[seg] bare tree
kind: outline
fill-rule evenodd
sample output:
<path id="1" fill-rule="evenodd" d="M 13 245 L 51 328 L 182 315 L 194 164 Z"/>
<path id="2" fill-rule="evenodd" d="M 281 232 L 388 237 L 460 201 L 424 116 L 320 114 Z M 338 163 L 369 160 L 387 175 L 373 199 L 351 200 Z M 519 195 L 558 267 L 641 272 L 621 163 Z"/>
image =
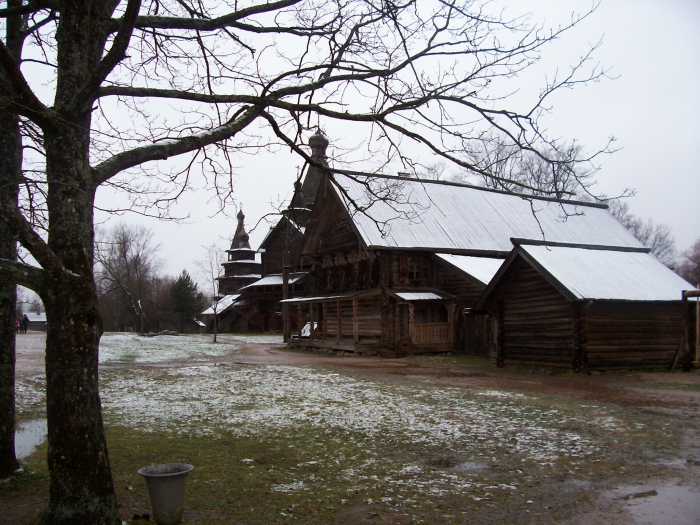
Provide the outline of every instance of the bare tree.
<path id="1" fill-rule="evenodd" d="M 629 205 L 625 202 L 624 203 L 617 199 L 607 202 L 611 214 L 616 218 L 645 246 L 650 249 L 651 253 L 667 266 L 673 268 L 676 257 L 675 239 L 672 234 L 670 229 L 667 225 L 660 223 L 654 223 L 650 218 L 645 222 L 640 218 L 632 214 L 629 210 Z"/>
<path id="2" fill-rule="evenodd" d="M 555 141 L 547 145 L 542 152 L 523 149 L 498 137 L 488 137 L 488 139 L 474 145 L 468 154 L 483 170 L 479 173 L 464 171 L 452 179 L 463 181 L 474 180 L 477 184 L 496 189 L 512 192 L 566 199 L 575 197 L 588 199 L 594 183 L 593 176 L 599 168 L 594 161 L 600 154 L 613 152 L 610 148 L 587 155 L 580 144 L 576 142 L 561 144 Z"/>
<path id="3" fill-rule="evenodd" d="M 696 286 L 700 285 L 700 239 L 698 239 L 692 247 L 682 253 L 682 260 L 677 269 L 677 273 L 680 275 L 690 283 Z"/>
<path id="4" fill-rule="evenodd" d="M 25 285 L 42 296 L 49 322 L 46 351 L 50 502 L 42 523 L 81 525 L 118 522 L 117 505 L 110 470 L 97 383 L 97 354 L 102 329 L 93 274 L 95 191 L 106 184 L 130 194 L 134 210 L 156 215 L 167 213 L 169 203 L 188 187 L 198 165 L 223 205 L 231 199 L 231 152 L 267 147 L 273 142 L 284 144 L 317 166 L 300 144 L 315 117 L 365 125 L 369 154 L 381 147 L 388 161 L 395 158 L 410 166 L 415 162 L 408 153 L 418 145 L 456 165 L 487 176 L 492 172 L 469 156 L 488 135 L 497 136 L 506 146 L 533 152 L 552 165 L 563 162 L 549 154 L 554 145 L 538 126 L 538 117 L 554 91 L 604 76 L 605 72 L 588 66 L 590 51 L 563 77 L 553 77 L 525 111 L 514 111 L 492 80 L 513 78 L 536 59 L 545 46 L 582 19 L 549 31 L 520 19 L 505 21 L 478 0 L 449 0 L 432 3 L 405 0 L 398 2 L 291 0 L 205 3 L 186 0 L 96 2 L 92 0 L 34 0 L 24 3 L 9 1 L 0 13 L 7 24 L 17 15 L 33 20 L 33 56 L 44 58 L 21 62 L 8 37 L 0 44 L 0 104 L 4 112 L 25 123 L 37 153 L 31 206 L 46 210 L 48 235 L 43 237 L 40 227 L 11 196 L 0 207 L 3 231 L 29 251 L 38 266 L 18 262 L 9 251 L 0 254 L 0 280 Z M 178 169 L 158 171 L 156 161 L 189 154 Z"/>
<path id="5" fill-rule="evenodd" d="M 131 318 L 131 325 L 139 327 L 140 334 L 148 331 L 153 320 L 154 312 L 149 310 L 149 304 L 154 302 L 156 296 L 159 261 L 155 255 L 161 247 L 154 240 L 152 231 L 142 226 L 127 225 L 120 223 L 107 232 L 96 243 L 95 257 L 99 268 L 95 279 L 103 295 L 116 297 L 117 308 L 128 313 Z"/>
<path id="6" fill-rule="evenodd" d="M 205 254 L 203 258 L 195 261 L 195 265 L 198 271 L 198 275 L 208 287 L 207 292 L 212 296 L 212 309 L 214 317 L 213 322 L 213 342 L 217 342 L 218 326 L 218 317 L 221 297 L 218 292 L 218 279 L 221 274 L 222 264 L 224 261 L 224 251 L 215 242 L 210 245 L 204 246 Z"/>

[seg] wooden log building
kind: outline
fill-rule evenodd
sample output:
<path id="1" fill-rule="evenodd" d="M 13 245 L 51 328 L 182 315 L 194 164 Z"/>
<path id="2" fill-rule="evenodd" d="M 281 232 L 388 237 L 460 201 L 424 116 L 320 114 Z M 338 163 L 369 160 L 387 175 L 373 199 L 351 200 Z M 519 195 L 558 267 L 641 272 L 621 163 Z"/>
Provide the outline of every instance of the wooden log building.
<path id="1" fill-rule="evenodd" d="M 288 298 L 308 295 L 306 269 L 300 261 L 300 253 L 305 231 L 323 175 L 322 171 L 316 166 L 311 166 L 306 172 L 303 183 L 296 182 L 292 200 L 280 219 L 270 230 L 257 250 L 251 249 L 244 225 L 244 216 L 241 210 L 238 215 L 238 225 L 225 261 L 222 265 L 224 272 L 218 279 L 218 300 L 221 305 L 217 310 L 220 331 L 243 332 L 264 332 L 281 333 L 283 329 L 282 308 L 280 301 L 283 297 L 283 272 L 286 266 L 290 272 Z M 320 131 L 310 137 L 311 157 L 321 165 L 326 165 L 325 151 L 329 141 Z M 214 308 L 209 308 L 203 313 L 210 331 L 213 327 Z M 296 324 L 296 314 L 294 310 L 290 320 Z M 260 254 L 260 263 L 256 258 L 256 254 Z"/>
<path id="2" fill-rule="evenodd" d="M 680 291 L 693 287 L 642 248 L 621 248 L 584 245 L 569 245 L 520 239 L 513 239 L 516 246 L 477 302 L 475 308 L 483 308 L 493 316 L 496 336 L 493 358 L 500 365 L 522 365 L 566 368 L 581 371 L 621 368 L 652 368 L 670 366 L 679 347 L 683 333 L 683 314 Z"/>
<path id="3" fill-rule="evenodd" d="M 310 167 L 302 184 L 297 183 L 290 207 L 261 244 L 261 279 L 238 287 L 231 309 L 247 319 L 247 330 L 282 331 L 282 303 L 290 306 L 291 345 L 394 357 L 417 353 L 453 351 L 492 357 L 499 365 L 512 364 L 584 369 L 667 366 L 682 338 L 681 288 L 693 288 L 648 254 L 642 244 L 609 213 L 605 205 L 521 195 L 458 183 L 330 169 L 326 161 L 327 138 L 319 131 L 309 139 L 313 158 L 319 163 Z M 283 270 L 290 272 L 287 300 L 282 299 Z"/>
<path id="4" fill-rule="evenodd" d="M 377 175 L 328 169 L 319 190 L 306 230 L 301 251 L 301 261 L 309 272 L 308 296 L 286 300 L 297 309 L 298 320 L 294 328 L 299 337 L 289 344 L 320 348 L 395 356 L 427 352 L 466 351 L 479 355 L 489 355 L 493 348 L 493 313 L 475 308 L 477 301 L 498 269 L 513 250 L 512 237 L 535 239 L 544 237 L 555 242 L 591 244 L 636 249 L 644 248 L 602 205 L 524 196 L 457 183 Z M 308 323 L 308 339 L 301 332 Z"/>

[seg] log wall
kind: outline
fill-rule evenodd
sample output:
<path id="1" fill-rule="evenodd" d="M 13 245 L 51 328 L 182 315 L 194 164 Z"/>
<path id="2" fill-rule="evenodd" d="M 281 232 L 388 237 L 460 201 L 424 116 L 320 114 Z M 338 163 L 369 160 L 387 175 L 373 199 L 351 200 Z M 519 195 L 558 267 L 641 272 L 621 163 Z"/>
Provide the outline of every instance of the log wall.
<path id="1" fill-rule="evenodd" d="M 275 227 L 266 240 L 265 245 L 260 247 L 266 249 L 262 256 L 262 275 L 275 274 L 279 274 L 283 272 L 285 253 L 288 246 L 290 255 L 290 267 L 295 270 L 299 262 L 301 246 L 303 238 L 302 234 L 294 227 L 288 225 L 287 220 L 283 218 Z M 289 240 L 286 239 L 289 234 Z"/>
<path id="2" fill-rule="evenodd" d="M 585 309 L 585 337 L 584 350 L 589 369 L 639 368 L 669 367 L 680 344 L 683 333 L 682 307 L 680 302 L 648 302 L 596 301 Z"/>
<path id="3" fill-rule="evenodd" d="M 573 317 L 571 304 L 550 284 L 522 259 L 518 258 L 514 261 L 505 277 L 500 283 L 492 299 L 494 309 L 498 311 L 499 332 L 497 354 L 498 365 L 521 365 L 572 368 L 574 354 Z M 502 309 L 496 305 L 502 305 Z"/>
<path id="4" fill-rule="evenodd" d="M 468 314 L 460 316 L 460 345 L 461 351 L 469 355 L 488 357 L 492 354 L 495 341 L 493 337 L 494 330 L 492 317 L 487 314 Z"/>

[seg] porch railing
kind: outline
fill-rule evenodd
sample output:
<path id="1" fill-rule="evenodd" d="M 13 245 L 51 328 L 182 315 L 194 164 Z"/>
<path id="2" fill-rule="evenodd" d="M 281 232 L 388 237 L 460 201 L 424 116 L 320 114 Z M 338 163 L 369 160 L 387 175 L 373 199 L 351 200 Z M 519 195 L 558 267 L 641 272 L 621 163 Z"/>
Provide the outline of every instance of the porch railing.
<path id="1" fill-rule="evenodd" d="M 450 323 L 426 323 L 424 324 L 415 324 L 414 331 L 413 344 L 450 343 Z"/>

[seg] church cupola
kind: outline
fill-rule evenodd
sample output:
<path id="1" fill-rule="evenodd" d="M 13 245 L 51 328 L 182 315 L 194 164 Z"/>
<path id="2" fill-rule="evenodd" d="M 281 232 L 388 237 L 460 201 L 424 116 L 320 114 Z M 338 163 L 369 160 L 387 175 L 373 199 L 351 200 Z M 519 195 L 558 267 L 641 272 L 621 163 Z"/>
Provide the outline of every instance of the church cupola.
<path id="1" fill-rule="evenodd" d="M 231 245 L 231 250 L 237 250 L 235 249 L 246 248 L 250 250 L 249 237 L 245 230 L 244 223 L 244 215 L 241 208 L 237 215 L 238 222 L 237 226 Z"/>
<path id="2" fill-rule="evenodd" d="M 236 216 L 238 221 L 235 233 L 232 240 L 230 249 L 226 250 L 227 254 L 227 260 L 222 263 L 224 270 L 224 275 L 218 278 L 219 284 L 219 295 L 225 295 L 234 293 L 242 287 L 256 281 L 261 278 L 261 263 L 256 260 L 256 251 L 251 249 L 249 241 L 249 236 L 246 231 L 244 225 L 245 216 L 241 209 Z"/>
<path id="3" fill-rule="evenodd" d="M 326 158 L 326 150 L 329 144 L 329 141 L 325 134 L 318 128 L 317 131 L 310 137 L 309 141 L 309 145 L 311 148 L 311 157 Z"/>

